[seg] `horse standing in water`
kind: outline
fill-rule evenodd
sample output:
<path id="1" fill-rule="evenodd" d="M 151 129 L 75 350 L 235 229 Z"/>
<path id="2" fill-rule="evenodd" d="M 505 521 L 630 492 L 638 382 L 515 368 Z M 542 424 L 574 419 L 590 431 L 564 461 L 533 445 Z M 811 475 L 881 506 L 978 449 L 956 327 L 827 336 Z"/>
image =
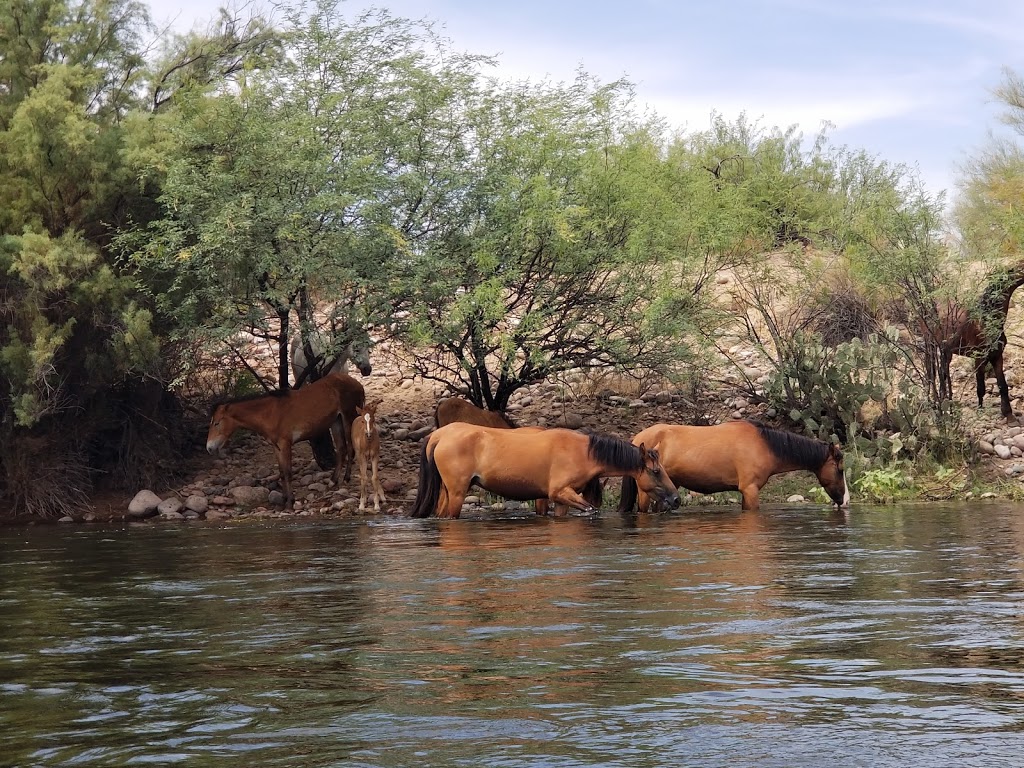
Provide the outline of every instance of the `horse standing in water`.
<path id="1" fill-rule="evenodd" d="M 459 422 L 500 429 L 523 429 L 537 431 L 543 427 L 521 427 L 505 412 L 485 410 L 461 398 L 453 397 L 440 401 L 435 410 L 435 422 L 438 428 L 453 423 Z M 581 494 L 594 508 L 600 506 L 603 492 L 600 478 L 595 478 L 582 489 Z M 547 498 L 536 498 L 534 502 L 536 515 L 546 515 L 549 510 L 549 503 Z M 554 511 L 555 516 L 565 515 L 566 510 L 562 505 L 556 505 Z"/>
<path id="2" fill-rule="evenodd" d="M 291 484 L 292 447 L 295 442 L 312 439 L 329 431 L 333 440 L 335 452 L 334 482 L 340 483 L 343 455 L 345 460 L 345 480 L 350 480 L 352 454 L 348 433 L 357 415 L 357 408 L 365 404 L 365 389 L 356 379 L 344 374 L 330 374 L 302 388 L 224 402 L 213 407 L 206 448 L 211 453 L 218 452 L 238 428 L 246 428 L 258 433 L 274 446 L 287 508 L 293 507 L 294 497 Z"/>
<path id="3" fill-rule="evenodd" d="M 941 357 L 941 374 L 944 378 L 940 383 L 940 389 L 951 397 L 950 366 L 953 355 L 968 357 L 974 361 L 978 404 L 982 408 L 985 391 L 985 374 L 987 366 L 991 365 L 999 391 L 1001 416 L 1008 418 L 1013 415 L 1004 369 L 1004 351 L 1008 342 L 1004 328 L 1013 293 L 1024 283 L 1024 261 L 1010 269 L 999 273 L 988 283 L 979 300 L 976 309 L 969 311 L 954 305 L 945 305 L 939 319 L 938 341 Z"/>
<path id="4" fill-rule="evenodd" d="M 368 466 L 372 472 L 373 502 L 375 511 L 379 511 L 381 502 L 387 500 L 378 477 L 378 469 L 380 449 L 380 436 L 376 422 L 376 412 L 379 402 L 356 408 L 357 417 L 351 428 L 351 437 L 355 454 L 359 462 L 360 484 L 360 510 L 366 510 L 367 485 L 370 480 Z"/>
<path id="5" fill-rule="evenodd" d="M 411 516 L 458 518 L 467 491 L 472 484 L 511 499 L 524 500 L 542 498 L 587 512 L 596 512 L 595 506 L 578 492 L 600 477 L 630 476 L 645 493 L 670 506 L 678 507 L 679 499 L 675 487 L 660 466 L 658 452 L 608 436 L 582 433 L 565 429 L 498 429 L 463 423 L 453 423 L 435 430 L 424 443 L 421 453 L 418 491 Z"/>
<path id="6" fill-rule="evenodd" d="M 658 424 L 642 431 L 632 438 L 633 444 L 657 444 L 661 453 L 662 466 L 676 485 L 702 493 L 740 490 L 742 497 L 742 510 L 756 511 L 759 507 L 759 491 L 772 475 L 797 470 L 808 470 L 814 473 L 832 500 L 840 507 L 848 506 L 849 500 L 841 450 L 835 445 L 772 428 L 750 421 L 733 421 L 714 426 L 690 426 Z M 645 513 L 651 502 L 650 495 L 628 478 L 623 479 L 619 513 L 631 513 L 635 506 Z"/>

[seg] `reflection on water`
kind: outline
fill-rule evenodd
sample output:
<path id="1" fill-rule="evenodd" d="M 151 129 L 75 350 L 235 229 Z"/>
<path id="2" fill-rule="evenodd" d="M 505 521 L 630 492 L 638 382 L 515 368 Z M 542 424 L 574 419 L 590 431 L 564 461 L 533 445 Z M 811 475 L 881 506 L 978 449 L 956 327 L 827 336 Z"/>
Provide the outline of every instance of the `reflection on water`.
<path id="1" fill-rule="evenodd" d="M 814 766 L 837 761 L 868 766 L 1010 765 L 1024 752 L 1024 526 L 1018 506 L 926 506 L 852 510 L 848 519 L 810 507 L 755 513 L 711 512 L 619 519 L 413 521 L 393 518 L 201 527 L 56 528 L 0 530 L 0 764 L 42 766 L 189 765 Z"/>

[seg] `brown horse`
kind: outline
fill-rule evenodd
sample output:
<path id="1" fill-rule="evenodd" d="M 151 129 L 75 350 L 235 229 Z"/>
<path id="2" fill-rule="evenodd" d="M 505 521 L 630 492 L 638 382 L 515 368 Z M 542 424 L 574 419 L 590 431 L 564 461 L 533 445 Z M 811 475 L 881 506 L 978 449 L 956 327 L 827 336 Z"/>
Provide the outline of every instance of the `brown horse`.
<path id="1" fill-rule="evenodd" d="M 460 398 L 453 397 L 440 401 L 435 410 L 435 421 L 438 428 L 451 423 L 459 422 L 500 429 L 523 429 L 535 431 L 543 429 L 542 427 L 520 427 L 506 412 L 488 411 Z M 600 506 L 603 492 L 600 478 L 595 478 L 581 490 L 581 495 L 595 507 Z M 535 502 L 536 515 L 546 515 L 549 510 L 549 501 L 544 498 L 537 498 Z M 557 516 L 563 515 L 567 512 L 563 505 L 556 505 L 553 512 Z"/>
<path id="2" fill-rule="evenodd" d="M 679 500 L 675 487 L 661 468 L 657 451 L 604 435 L 588 435 L 568 429 L 497 429 L 462 423 L 453 423 L 436 430 L 424 443 L 421 454 L 418 492 L 411 516 L 458 518 L 467 489 L 474 483 L 487 490 L 512 499 L 525 500 L 543 498 L 587 512 L 596 512 L 595 505 L 580 495 L 579 490 L 589 486 L 600 477 L 628 476 L 633 478 L 646 493 L 671 506 L 678 506 Z"/>
<path id="3" fill-rule="evenodd" d="M 368 465 L 372 472 L 373 502 L 375 511 L 379 511 L 381 502 L 387 500 L 378 477 L 378 469 L 380 449 L 380 436 L 376 422 L 376 412 L 379 402 L 356 408 L 357 418 L 351 428 L 351 437 L 355 454 L 359 462 L 360 482 L 360 510 L 366 510 L 366 488 L 369 481 Z"/>
<path id="4" fill-rule="evenodd" d="M 452 423 L 460 422 L 501 429 L 513 429 L 519 427 L 512 418 L 503 412 L 485 410 L 461 398 L 453 397 L 439 402 L 435 410 L 435 421 L 438 428 Z"/>
<path id="5" fill-rule="evenodd" d="M 1000 408 L 1002 417 L 1011 417 L 1013 413 L 1004 372 L 1004 351 L 1008 342 L 1004 329 L 1013 293 L 1024 283 L 1024 261 L 1008 270 L 997 273 L 990 281 L 981 295 L 976 308 L 970 311 L 949 303 L 941 309 L 937 334 L 928 333 L 933 337 L 938 334 L 937 342 L 940 352 L 940 392 L 951 398 L 952 389 L 949 371 L 953 355 L 968 357 L 974 361 L 978 404 L 982 408 L 985 391 L 985 369 L 991 364 L 996 380 L 1000 397 Z"/>
<path id="6" fill-rule="evenodd" d="M 279 467 L 286 508 L 293 507 L 294 497 L 291 485 L 292 444 L 303 440 L 309 440 L 330 430 L 333 439 L 336 456 L 333 478 L 336 483 L 340 482 L 343 457 L 345 461 L 345 481 L 350 480 L 352 455 L 348 432 L 357 415 L 356 408 L 365 404 L 364 387 L 350 375 L 332 373 L 319 380 L 299 389 L 228 401 L 214 406 L 208 433 L 207 451 L 217 453 L 237 429 L 246 428 L 258 433 L 274 446 Z"/>
<path id="7" fill-rule="evenodd" d="M 632 444 L 657 444 L 661 452 L 663 467 L 675 484 L 693 491 L 708 493 L 739 490 L 742 495 L 742 509 L 756 511 L 759 507 L 759 491 L 772 475 L 797 470 L 811 470 L 837 506 L 848 507 L 849 495 L 845 479 L 842 451 L 835 445 L 779 430 L 752 421 L 732 421 L 714 426 L 689 426 L 657 424 L 633 436 Z M 628 478 L 624 478 L 619 508 L 620 513 L 631 513 L 636 505 L 642 513 L 648 510 L 651 497 Z"/>

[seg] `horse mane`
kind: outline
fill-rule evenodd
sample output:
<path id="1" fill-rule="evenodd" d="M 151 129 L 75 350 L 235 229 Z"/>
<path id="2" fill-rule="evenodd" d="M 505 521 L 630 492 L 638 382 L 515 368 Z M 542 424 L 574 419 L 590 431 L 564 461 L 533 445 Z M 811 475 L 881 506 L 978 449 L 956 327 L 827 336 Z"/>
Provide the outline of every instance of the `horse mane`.
<path id="1" fill-rule="evenodd" d="M 1001 312 L 1006 310 L 1013 293 L 1024 283 L 1024 264 L 1018 264 L 1010 268 L 998 271 L 991 277 L 980 298 L 978 305 L 982 312 Z"/>
<path id="2" fill-rule="evenodd" d="M 589 455 L 596 461 L 620 469 L 632 471 L 643 467 L 643 461 L 638 448 L 629 442 L 612 436 L 592 433 L 588 435 L 589 441 Z"/>
<path id="3" fill-rule="evenodd" d="M 499 416 L 508 424 L 510 428 L 515 429 L 519 428 L 520 425 L 509 415 L 504 411 L 493 411 Z"/>
<path id="4" fill-rule="evenodd" d="M 208 415 L 212 417 L 215 410 L 222 405 L 227 405 L 258 400 L 270 397 L 280 398 L 288 395 L 291 390 L 272 390 L 266 392 L 241 396 L 230 398 L 221 397 L 216 399 L 211 403 Z"/>
<path id="5" fill-rule="evenodd" d="M 761 437 L 765 441 L 776 458 L 794 463 L 809 469 L 816 470 L 824 464 L 829 455 L 829 446 L 824 442 L 783 430 L 774 429 L 756 421 L 750 421 L 758 430 Z"/>

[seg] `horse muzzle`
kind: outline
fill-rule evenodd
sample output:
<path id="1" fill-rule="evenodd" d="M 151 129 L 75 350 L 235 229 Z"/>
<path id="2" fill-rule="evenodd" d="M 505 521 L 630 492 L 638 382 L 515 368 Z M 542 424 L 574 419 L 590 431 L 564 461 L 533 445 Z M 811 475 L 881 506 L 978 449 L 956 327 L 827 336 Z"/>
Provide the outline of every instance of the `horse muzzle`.
<path id="1" fill-rule="evenodd" d="M 368 362 L 365 366 L 363 365 L 358 366 L 360 372 L 362 376 L 369 376 L 372 372 L 372 366 Z"/>

